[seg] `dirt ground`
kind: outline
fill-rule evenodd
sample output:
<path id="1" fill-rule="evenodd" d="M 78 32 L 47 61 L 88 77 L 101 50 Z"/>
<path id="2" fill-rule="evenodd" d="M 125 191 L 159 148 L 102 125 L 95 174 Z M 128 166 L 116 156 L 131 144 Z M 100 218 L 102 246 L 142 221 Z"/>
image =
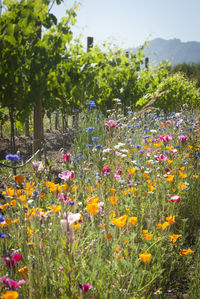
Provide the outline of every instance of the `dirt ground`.
<path id="1" fill-rule="evenodd" d="M 73 134 L 70 134 L 63 136 L 60 131 L 52 131 L 54 132 L 47 131 L 44 135 L 46 154 L 47 159 L 47 163 L 51 164 L 51 161 L 54 161 L 54 165 L 56 165 L 56 169 L 54 168 L 51 173 L 50 178 L 51 180 L 51 175 L 56 177 L 62 168 L 63 164 L 63 161 L 61 157 L 61 152 L 65 153 L 70 152 L 72 143 L 73 142 L 72 138 Z M 20 136 L 15 138 L 16 148 L 15 152 L 20 151 L 20 158 L 23 158 L 25 162 L 32 156 L 33 152 L 33 137 Z M 0 138 L 0 162 L 5 159 L 6 155 L 11 153 L 10 139 L 9 137 Z M 0 174 L 0 194 L 9 184 L 9 182 L 5 182 L 1 174 Z M 18 170 L 17 169 L 17 173 L 23 173 L 24 169 L 23 167 Z M 5 168 L 1 164 L 0 166 L 0 171 Z M 42 152 L 42 159 L 44 162 L 44 152 Z M 4 162 L 8 165 L 9 163 Z"/>

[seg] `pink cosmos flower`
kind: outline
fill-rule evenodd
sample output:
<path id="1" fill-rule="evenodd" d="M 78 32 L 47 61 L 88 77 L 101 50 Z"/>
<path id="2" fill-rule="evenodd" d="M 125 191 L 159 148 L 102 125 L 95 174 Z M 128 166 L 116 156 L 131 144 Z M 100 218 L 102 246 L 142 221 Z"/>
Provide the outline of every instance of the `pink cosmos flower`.
<path id="1" fill-rule="evenodd" d="M 120 180 L 121 178 L 121 176 L 119 174 L 113 173 L 113 178 L 116 180 Z"/>
<path id="2" fill-rule="evenodd" d="M 172 140 L 172 136 L 166 135 L 160 135 L 159 137 L 161 141 L 166 142 L 168 142 Z"/>
<path id="3" fill-rule="evenodd" d="M 4 262 L 8 268 L 13 267 L 15 266 L 17 262 L 18 262 L 22 259 L 22 255 L 18 253 L 13 253 L 15 254 L 11 254 L 11 255 L 6 257 L 2 257 L 2 258 Z"/>
<path id="4" fill-rule="evenodd" d="M 70 179 L 73 180 L 74 178 L 74 171 L 71 171 L 67 170 L 63 172 L 58 174 L 58 177 L 66 181 Z"/>
<path id="5" fill-rule="evenodd" d="M 61 201 L 65 203 L 67 201 L 67 197 L 65 193 L 58 193 L 58 197 Z"/>
<path id="6" fill-rule="evenodd" d="M 184 135 L 180 135 L 179 137 L 178 135 L 178 138 L 181 142 L 182 143 L 186 142 L 188 138 L 188 137 Z"/>
<path id="7" fill-rule="evenodd" d="M 155 159 L 160 162 L 165 161 L 169 160 L 168 159 L 167 157 L 162 154 L 160 155 L 155 156 Z"/>
<path id="8" fill-rule="evenodd" d="M 179 196 L 178 195 L 174 195 L 176 196 L 172 196 L 169 200 L 168 198 L 168 201 L 173 202 L 180 202 L 181 200 Z"/>
<path id="9" fill-rule="evenodd" d="M 6 286 L 7 288 L 7 286 L 11 289 L 16 289 L 20 286 L 26 283 L 26 281 L 25 280 L 21 280 L 18 282 L 8 278 L 5 277 L 7 276 L 4 276 L 0 278 L 0 282 Z"/>
<path id="10" fill-rule="evenodd" d="M 166 124 L 171 124 L 172 123 L 169 119 L 168 121 L 167 119 Z"/>
<path id="11" fill-rule="evenodd" d="M 106 125 L 109 127 L 113 127 L 113 128 L 117 126 L 117 122 L 113 120 L 110 120 L 106 122 Z"/>

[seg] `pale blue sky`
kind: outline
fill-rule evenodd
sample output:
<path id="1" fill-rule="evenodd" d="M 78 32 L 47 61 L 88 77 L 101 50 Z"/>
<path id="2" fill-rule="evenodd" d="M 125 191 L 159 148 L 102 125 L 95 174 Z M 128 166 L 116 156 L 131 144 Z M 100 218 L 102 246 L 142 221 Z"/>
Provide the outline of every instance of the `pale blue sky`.
<path id="1" fill-rule="evenodd" d="M 188 41 L 200 41 L 200 0 L 114 0 L 80 0 L 80 6 L 77 15 L 77 22 L 73 30 L 75 35 L 84 34 L 84 42 L 88 36 L 93 36 L 95 43 L 99 44 L 104 40 L 113 42 L 123 48 L 135 47 L 142 44 L 147 40 L 150 40 L 159 37 L 166 39 L 178 38 L 185 42 Z M 74 1 L 72 0 L 64 0 L 63 4 L 59 6 L 54 5 L 52 12 L 59 18 L 65 15 L 65 10 L 73 5 Z"/>

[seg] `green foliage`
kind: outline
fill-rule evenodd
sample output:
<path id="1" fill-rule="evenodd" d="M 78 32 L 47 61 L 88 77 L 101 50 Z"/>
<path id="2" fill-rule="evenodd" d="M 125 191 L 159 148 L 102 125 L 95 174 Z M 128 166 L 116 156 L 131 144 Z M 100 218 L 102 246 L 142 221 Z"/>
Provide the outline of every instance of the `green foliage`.
<path id="1" fill-rule="evenodd" d="M 184 74 L 187 78 L 196 82 L 196 85 L 199 89 L 200 87 L 200 63 L 190 63 L 192 64 L 186 63 L 180 63 L 182 64 L 178 64 L 170 68 L 170 72 L 173 73 L 175 73 L 180 72 Z"/>
<path id="2" fill-rule="evenodd" d="M 148 101 L 154 97 L 155 93 L 159 94 L 166 91 L 166 93 L 158 97 L 153 105 L 153 106 L 161 109 L 166 112 L 173 111 L 176 109 L 180 109 L 185 104 L 192 108 L 198 107 L 200 103 L 200 94 L 198 89 L 196 88 L 195 83 L 189 80 L 183 75 L 179 73 L 169 74 L 167 67 L 160 67 L 150 71 L 144 70 L 140 80 L 138 80 L 138 89 L 142 97 L 137 101 L 136 106 L 139 107 L 144 106 Z"/>

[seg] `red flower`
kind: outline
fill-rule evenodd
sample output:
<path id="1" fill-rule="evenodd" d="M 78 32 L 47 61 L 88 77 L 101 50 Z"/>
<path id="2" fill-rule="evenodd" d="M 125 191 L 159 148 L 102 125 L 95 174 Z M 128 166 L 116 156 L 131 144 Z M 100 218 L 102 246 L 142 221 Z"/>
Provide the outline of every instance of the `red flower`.
<path id="1" fill-rule="evenodd" d="M 173 202 L 180 202 L 181 200 L 179 196 L 178 195 L 174 195 L 176 196 L 172 196 L 169 200 L 168 198 L 168 201 Z"/>
<path id="2" fill-rule="evenodd" d="M 13 267 L 15 266 L 17 262 L 18 262 L 22 259 L 22 255 L 18 253 L 13 253 L 15 254 L 11 254 L 11 255 L 6 257 L 2 257 L 3 260 L 8 268 Z"/>

